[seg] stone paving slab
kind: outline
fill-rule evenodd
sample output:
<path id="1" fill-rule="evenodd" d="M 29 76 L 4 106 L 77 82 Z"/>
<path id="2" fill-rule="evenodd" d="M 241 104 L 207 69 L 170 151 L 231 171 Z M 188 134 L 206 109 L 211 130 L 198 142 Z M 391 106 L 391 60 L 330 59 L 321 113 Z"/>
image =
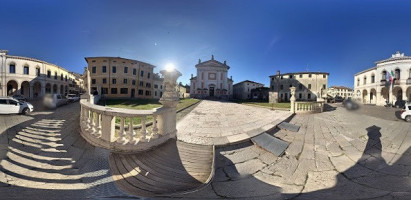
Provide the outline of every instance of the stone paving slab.
<path id="1" fill-rule="evenodd" d="M 283 122 L 278 125 L 276 126 L 279 128 L 283 130 L 286 130 L 294 132 L 298 132 L 298 131 L 300 127 L 296 125 L 285 122 Z"/>
<path id="2" fill-rule="evenodd" d="M 267 151 L 277 156 L 282 156 L 289 144 L 290 143 L 281 140 L 266 133 L 264 133 L 252 138 L 251 140 L 254 144 Z"/>
<path id="3" fill-rule="evenodd" d="M 208 145 L 223 146 L 247 141 L 256 136 L 275 127 L 275 126 L 291 116 L 291 112 L 285 111 L 271 110 L 268 108 L 263 108 L 238 104 L 236 103 L 204 100 L 199 104 L 193 110 L 177 123 L 177 138 L 182 141 L 189 143 Z"/>

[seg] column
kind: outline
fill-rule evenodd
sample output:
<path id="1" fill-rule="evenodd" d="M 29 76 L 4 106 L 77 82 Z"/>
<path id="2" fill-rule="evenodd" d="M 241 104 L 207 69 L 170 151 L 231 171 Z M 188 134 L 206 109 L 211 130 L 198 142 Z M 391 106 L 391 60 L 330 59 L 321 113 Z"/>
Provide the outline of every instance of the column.
<path id="1" fill-rule="evenodd" d="M 29 88 L 30 86 L 29 91 L 29 99 L 33 99 L 34 95 L 34 91 L 33 88 L 34 86 L 30 84 Z"/>

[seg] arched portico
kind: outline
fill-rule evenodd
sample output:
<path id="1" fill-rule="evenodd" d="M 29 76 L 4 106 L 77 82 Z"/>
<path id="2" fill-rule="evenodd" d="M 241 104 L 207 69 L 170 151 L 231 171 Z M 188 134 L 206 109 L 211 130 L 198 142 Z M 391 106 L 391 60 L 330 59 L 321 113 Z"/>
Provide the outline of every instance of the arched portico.
<path id="1" fill-rule="evenodd" d="M 19 86 L 17 81 L 13 80 L 11 80 L 7 82 L 7 96 L 11 96 L 17 94 L 18 94 L 18 90 Z"/>
<path id="2" fill-rule="evenodd" d="M 34 82 L 34 83 L 32 87 L 33 87 L 33 98 L 37 98 L 42 96 L 43 95 L 41 89 L 42 86 L 40 82 L 38 81 Z"/>
<path id="3" fill-rule="evenodd" d="M 377 98 L 376 94 L 377 94 L 376 90 L 373 88 L 370 90 L 369 101 L 371 104 L 376 104 L 377 102 Z"/>
<path id="4" fill-rule="evenodd" d="M 53 86 L 53 91 L 52 92 L 53 94 L 57 94 L 58 92 L 58 87 L 55 83 Z"/>
<path id="5" fill-rule="evenodd" d="M 362 92 L 362 100 L 364 104 L 368 103 L 369 102 L 368 99 L 369 99 L 368 95 L 368 91 L 364 89 Z"/>
<path id="6" fill-rule="evenodd" d="M 20 90 L 20 94 L 25 97 L 25 98 L 30 99 L 32 95 L 30 92 L 30 83 L 27 81 L 23 81 L 25 82 L 22 82 Z"/>
<path id="7" fill-rule="evenodd" d="M 407 102 L 411 102 L 411 86 L 409 86 L 406 91 L 406 99 L 409 101 Z"/>
<path id="8" fill-rule="evenodd" d="M 45 88 L 46 94 L 50 94 L 52 91 L 51 84 L 49 83 L 47 83 Z"/>
<path id="9" fill-rule="evenodd" d="M 64 94 L 64 85 L 60 85 L 60 89 L 59 93 L 62 94 Z"/>
<path id="10" fill-rule="evenodd" d="M 397 86 L 398 87 L 394 87 L 392 91 L 393 101 L 394 104 L 397 100 L 403 100 L 403 93 L 402 88 Z"/>

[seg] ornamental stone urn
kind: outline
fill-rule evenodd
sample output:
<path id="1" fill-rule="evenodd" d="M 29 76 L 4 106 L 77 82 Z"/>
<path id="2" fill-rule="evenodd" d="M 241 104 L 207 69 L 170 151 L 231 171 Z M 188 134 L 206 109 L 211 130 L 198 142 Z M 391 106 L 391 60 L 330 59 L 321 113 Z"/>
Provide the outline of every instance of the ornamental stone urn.
<path id="1" fill-rule="evenodd" d="M 164 77 L 164 81 L 163 83 L 165 87 L 165 91 L 159 101 L 165 107 L 176 107 L 179 101 L 179 96 L 177 91 L 176 90 L 177 82 L 176 82 L 178 78 L 182 75 L 180 72 L 175 69 L 171 69 L 173 70 L 161 70 L 160 72 L 163 76 Z"/>

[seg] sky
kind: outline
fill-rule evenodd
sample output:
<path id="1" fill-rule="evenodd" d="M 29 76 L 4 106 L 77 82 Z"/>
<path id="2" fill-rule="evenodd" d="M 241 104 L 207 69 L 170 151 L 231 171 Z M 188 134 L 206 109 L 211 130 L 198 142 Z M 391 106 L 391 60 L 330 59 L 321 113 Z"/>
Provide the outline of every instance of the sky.
<path id="1" fill-rule="evenodd" d="M 177 81 L 189 84 L 191 73 L 195 75 L 198 59 L 209 60 L 213 54 L 215 59 L 222 62 L 226 60 L 230 68 L 228 75 L 233 77 L 234 83 L 249 79 L 269 86 L 269 76 L 275 74 L 278 69 L 283 73 L 309 71 L 330 73 L 328 85 L 340 85 L 353 87 L 355 73 L 374 66 L 376 61 L 388 58 L 397 51 L 411 55 L 411 1 L 389 0 L 385 1 L 373 0 L 354 1 L 346 0 L 339 1 L 331 0 L 315 1 L 277 0 L 220 0 L 216 1 L 188 0 L 141 1 L 137 0 L 89 1 L 38 0 L 34 1 L 6 0 L 1 2 L 0 11 L 0 49 L 10 50 L 8 54 L 35 58 L 59 65 L 71 71 L 82 73 L 86 63 L 83 57 L 102 56 L 115 56 L 138 60 L 155 65 L 154 71 L 158 72 L 171 62 L 184 75 Z"/>

